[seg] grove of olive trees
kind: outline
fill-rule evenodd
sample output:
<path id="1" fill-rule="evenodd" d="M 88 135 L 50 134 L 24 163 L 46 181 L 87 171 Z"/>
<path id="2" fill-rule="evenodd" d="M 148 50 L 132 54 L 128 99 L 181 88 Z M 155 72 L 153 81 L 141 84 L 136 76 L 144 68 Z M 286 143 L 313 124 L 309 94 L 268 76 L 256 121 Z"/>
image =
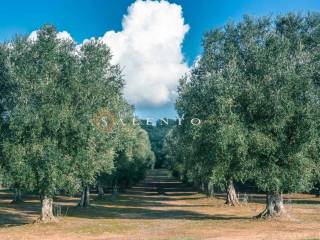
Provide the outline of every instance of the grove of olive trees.
<path id="1" fill-rule="evenodd" d="M 125 168 L 127 178 L 132 178 L 137 181 L 143 178 L 145 169 L 149 166 L 153 158 L 148 137 L 139 126 L 115 126 L 108 134 L 97 127 L 93 120 L 101 109 L 107 109 L 111 113 L 125 112 L 128 117 L 133 115 L 132 110 L 122 95 L 123 81 L 119 67 L 110 63 L 111 55 L 109 49 L 97 40 L 88 41 L 79 48 L 70 40 L 62 40 L 57 37 L 57 31 L 53 26 L 45 25 L 37 33 L 37 40 L 32 40 L 25 37 L 16 37 L 12 42 L 1 45 L 0 54 L 1 98 L 0 102 L 1 118 L 1 160 L 0 164 L 5 184 L 15 189 L 15 201 L 21 201 L 20 192 L 33 192 L 38 194 L 42 203 L 41 215 L 39 221 L 49 222 L 55 220 L 52 211 L 53 197 L 61 191 L 72 194 L 82 191 L 81 199 L 79 205 L 84 207 L 89 205 L 89 187 L 95 185 L 99 176 L 106 175 L 112 176 L 122 168 L 120 162 L 135 167 Z"/>
<path id="2" fill-rule="evenodd" d="M 19 225 L 33 221 L 37 223 L 57 222 L 56 205 L 60 206 L 65 217 L 61 223 L 25 228 L 0 229 L 0 238 L 7 234 L 11 240 L 21 233 L 24 239 L 33 239 L 35 230 L 41 232 L 40 238 L 50 232 L 52 238 L 68 235 L 69 239 L 93 239 L 109 237 L 117 239 L 180 239 L 191 236 L 195 239 L 211 239 L 226 233 L 226 239 L 233 239 L 234 226 L 239 227 L 242 236 L 256 236 L 260 230 L 269 230 L 258 239 L 267 239 L 272 232 L 274 239 L 281 239 L 277 232 L 287 227 L 287 234 L 297 227 L 294 238 L 316 236 L 313 230 L 319 227 L 319 215 L 312 212 L 319 207 L 319 199 L 309 193 L 319 193 L 320 175 L 320 13 L 303 14 L 291 14 L 256 18 L 245 16 L 238 22 L 229 22 L 225 26 L 208 31 L 203 38 L 203 53 L 188 73 L 179 80 L 175 107 L 178 115 L 177 119 L 162 118 L 153 124 L 148 120 L 135 118 L 135 107 L 129 104 L 124 95 L 125 83 L 121 65 L 113 64 L 111 51 L 102 40 L 93 38 L 79 45 L 71 39 L 62 39 L 54 26 L 45 25 L 37 31 L 36 37 L 17 36 L 11 41 L 0 44 L 0 226 Z M 262 218 L 286 217 L 288 209 L 285 200 L 296 195 L 294 214 L 298 218 L 277 222 L 256 220 Z M 252 198 L 243 203 L 240 193 L 244 188 Z M 258 228 L 254 233 L 252 225 Z"/>
<path id="3" fill-rule="evenodd" d="M 217 187 L 227 191 L 227 203 L 235 206 L 238 202 L 234 182 L 243 183 L 250 181 L 261 191 L 267 194 L 266 209 L 257 217 L 269 217 L 278 216 L 285 212 L 282 199 L 282 193 L 305 192 L 313 188 L 319 182 L 320 154 L 319 156 L 320 82 L 320 14 L 312 13 L 306 15 L 290 14 L 274 18 L 268 17 L 254 18 L 246 16 L 238 23 L 230 22 L 222 28 L 214 29 L 205 34 L 203 42 L 204 52 L 189 76 L 184 77 L 180 82 L 178 99 L 176 105 L 178 113 L 186 119 L 197 117 L 204 120 L 200 128 L 189 125 L 177 126 L 167 137 L 165 147 L 172 169 L 189 182 L 204 184 L 210 188 Z"/>

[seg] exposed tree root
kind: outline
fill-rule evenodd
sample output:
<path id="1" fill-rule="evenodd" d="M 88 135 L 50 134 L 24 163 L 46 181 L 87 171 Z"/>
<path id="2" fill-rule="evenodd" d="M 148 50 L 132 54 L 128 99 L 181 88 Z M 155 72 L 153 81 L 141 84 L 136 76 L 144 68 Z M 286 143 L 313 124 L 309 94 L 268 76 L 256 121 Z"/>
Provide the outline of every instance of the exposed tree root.
<path id="1" fill-rule="evenodd" d="M 265 218 L 263 219 L 270 218 L 279 217 L 283 215 L 285 212 L 285 208 L 284 208 L 282 195 L 277 193 L 272 193 L 274 194 L 269 194 L 267 195 L 266 208 L 265 210 L 256 216 L 256 218 Z"/>

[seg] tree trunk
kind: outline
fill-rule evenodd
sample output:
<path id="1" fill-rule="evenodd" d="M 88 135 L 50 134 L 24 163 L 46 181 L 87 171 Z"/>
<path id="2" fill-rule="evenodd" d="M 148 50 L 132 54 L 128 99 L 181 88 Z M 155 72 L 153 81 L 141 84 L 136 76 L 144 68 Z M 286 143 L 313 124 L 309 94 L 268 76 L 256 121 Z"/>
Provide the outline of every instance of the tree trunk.
<path id="1" fill-rule="evenodd" d="M 231 178 L 228 182 L 227 191 L 227 195 L 226 204 L 231 205 L 229 206 L 234 206 L 239 205 L 239 202 L 236 192 L 233 182 L 233 181 Z"/>
<path id="2" fill-rule="evenodd" d="M 271 194 L 267 194 L 266 201 L 266 209 L 257 216 L 257 218 L 267 218 L 280 216 L 284 214 L 285 212 L 285 207 L 284 209 L 282 194 L 277 193 L 273 193 Z"/>
<path id="3" fill-rule="evenodd" d="M 90 204 L 90 191 L 89 186 L 85 186 L 83 189 L 81 196 L 80 202 L 79 205 L 81 207 L 88 207 Z"/>
<path id="4" fill-rule="evenodd" d="M 118 195 L 118 187 L 117 182 L 115 182 L 112 187 L 112 195 L 113 197 Z"/>
<path id="5" fill-rule="evenodd" d="M 200 187 L 201 190 L 204 194 L 206 192 L 205 183 L 203 182 L 201 182 Z"/>
<path id="6" fill-rule="evenodd" d="M 97 185 L 98 191 L 98 198 L 100 199 L 104 199 L 104 191 L 103 187 L 99 181 L 98 181 Z"/>
<path id="7" fill-rule="evenodd" d="M 22 198 L 22 194 L 20 189 L 19 188 L 15 188 L 14 191 L 14 197 L 12 202 L 10 203 L 21 203 L 23 202 Z"/>
<path id="8" fill-rule="evenodd" d="M 55 222 L 57 221 L 53 214 L 53 199 L 49 197 L 45 196 L 41 198 L 41 202 L 42 206 L 41 210 L 41 214 L 37 221 L 35 222 L 42 222 L 44 223 Z"/>
<path id="9" fill-rule="evenodd" d="M 214 185 L 213 184 L 209 182 L 207 186 L 208 188 L 207 193 L 208 191 L 208 197 L 214 197 Z"/>

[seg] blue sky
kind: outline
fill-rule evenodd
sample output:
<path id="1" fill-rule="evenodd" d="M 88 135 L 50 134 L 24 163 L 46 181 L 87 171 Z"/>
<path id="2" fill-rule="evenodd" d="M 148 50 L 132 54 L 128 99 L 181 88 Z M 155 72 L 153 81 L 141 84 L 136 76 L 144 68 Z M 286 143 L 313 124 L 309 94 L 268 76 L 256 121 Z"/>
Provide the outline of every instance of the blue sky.
<path id="1" fill-rule="evenodd" d="M 101 37 L 109 30 L 120 31 L 122 28 L 121 23 L 124 15 L 127 14 L 127 7 L 135 1 L 129 0 L 80 0 L 76 1 L 66 0 L 33 0 L 26 1 L 24 0 L 16 1 L 13 0 L 9 1 L 2 1 L 1 5 L 0 24 L 0 41 L 10 40 L 16 34 L 28 34 L 47 22 L 56 25 L 59 30 L 67 30 L 75 40 L 80 43 L 85 39 L 94 36 Z M 207 0 L 171 0 L 170 3 L 175 3 L 181 6 L 185 24 L 188 24 L 190 28 L 186 34 L 183 43 L 182 52 L 187 63 L 191 65 L 197 55 L 201 54 L 201 41 L 203 33 L 214 27 L 221 26 L 229 20 L 233 20 L 238 21 L 242 15 L 247 14 L 257 16 L 273 14 L 284 13 L 291 11 L 297 12 L 316 11 L 320 10 L 320 0 L 307 0 L 303 1 L 299 0 L 261 0 L 257 1 L 249 0 L 227 0 L 223 1 Z M 172 103 L 166 103 L 159 107 L 145 106 L 137 106 L 137 114 L 140 116 L 148 116 L 157 118 L 168 115 L 172 118 L 175 114 Z"/>

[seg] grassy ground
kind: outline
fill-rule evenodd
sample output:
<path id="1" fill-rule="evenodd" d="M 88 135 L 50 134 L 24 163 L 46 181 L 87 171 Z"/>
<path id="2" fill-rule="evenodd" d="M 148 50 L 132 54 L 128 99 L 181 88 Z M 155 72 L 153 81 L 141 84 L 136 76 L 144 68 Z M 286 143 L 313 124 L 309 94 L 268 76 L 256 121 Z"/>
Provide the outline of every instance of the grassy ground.
<path id="1" fill-rule="evenodd" d="M 264 195 L 249 196 L 249 203 L 243 202 L 241 207 L 229 207 L 224 205 L 223 195 L 211 199 L 188 188 L 167 175 L 167 171 L 155 171 L 150 173 L 144 182 L 115 198 L 108 195 L 104 201 L 93 201 L 92 206 L 87 209 L 75 208 L 78 198 L 59 197 L 55 200 L 63 205 L 62 211 L 63 217 L 59 218 L 59 222 L 52 224 L 30 224 L 37 218 L 40 208 L 38 198 L 30 196 L 24 204 L 10 204 L 11 194 L 5 191 L 0 192 L 0 240 L 27 240 L 35 239 L 48 240 L 75 239 L 80 240 L 135 239 L 158 239 L 181 240 L 216 239 L 243 239 L 247 240 L 256 239 L 302 239 L 307 240 L 320 239 L 320 200 L 311 195 L 286 195 L 286 205 L 287 213 L 284 217 L 274 220 L 256 220 L 252 218 L 264 209 Z"/>

